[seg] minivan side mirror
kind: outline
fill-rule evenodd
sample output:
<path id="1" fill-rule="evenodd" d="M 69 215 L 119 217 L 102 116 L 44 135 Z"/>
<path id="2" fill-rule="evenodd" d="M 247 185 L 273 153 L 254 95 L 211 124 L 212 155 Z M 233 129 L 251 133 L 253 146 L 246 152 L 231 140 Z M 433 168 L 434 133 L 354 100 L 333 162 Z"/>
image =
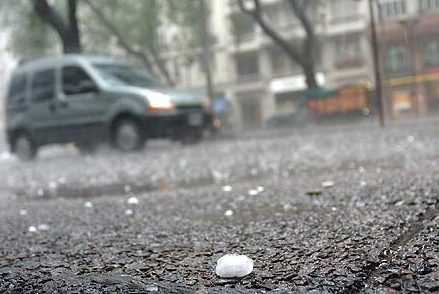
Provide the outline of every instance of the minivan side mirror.
<path id="1" fill-rule="evenodd" d="M 89 80 L 84 80 L 79 83 L 78 90 L 79 93 L 95 93 L 99 91 L 98 87 L 96 85 L 93 81 Z"/>

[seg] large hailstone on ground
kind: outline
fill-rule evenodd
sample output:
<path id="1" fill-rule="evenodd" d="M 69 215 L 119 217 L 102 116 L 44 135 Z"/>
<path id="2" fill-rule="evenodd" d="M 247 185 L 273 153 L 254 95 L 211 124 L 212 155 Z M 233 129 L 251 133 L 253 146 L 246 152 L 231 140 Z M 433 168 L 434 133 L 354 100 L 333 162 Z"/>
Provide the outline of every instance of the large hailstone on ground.
<path id="1" fill-rule="evenodd" d="M 253 270 L 254 263 L 253 260 L 244 255 L 236 255 L 228 254 L 218 259 L 216 269 L 216 274 L 222 278 L 238 278 L 243 277 L 251 273 Z"/>

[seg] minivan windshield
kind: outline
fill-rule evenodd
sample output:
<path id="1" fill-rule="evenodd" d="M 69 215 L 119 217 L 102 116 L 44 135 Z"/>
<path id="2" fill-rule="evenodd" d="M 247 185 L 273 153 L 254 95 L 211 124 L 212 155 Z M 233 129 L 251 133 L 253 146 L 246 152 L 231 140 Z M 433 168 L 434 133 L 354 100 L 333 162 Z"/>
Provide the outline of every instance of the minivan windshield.
<path id="1" fill-rule="evenodd" d="M 116 64 L 100 63 L 96 63 L 92 65 L 98 72 L 101 77 L 108 83 L 112 85 L 124 85 L 140 87 L 145 88 L 158 88 L 163 86 L 157 81 L 144 69 L 127 64 Z"/>

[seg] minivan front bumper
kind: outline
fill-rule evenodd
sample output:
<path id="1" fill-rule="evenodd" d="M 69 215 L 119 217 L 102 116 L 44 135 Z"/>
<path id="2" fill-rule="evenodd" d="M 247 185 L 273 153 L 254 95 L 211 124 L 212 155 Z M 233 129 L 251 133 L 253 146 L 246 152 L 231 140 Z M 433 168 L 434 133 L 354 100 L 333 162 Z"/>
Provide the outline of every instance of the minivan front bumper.
<path id="1" fill-rule="evenodd" d="M 212 116 L 210 113 L 198 111 L 182 111 L 180 110 L 172 113 L 149 113 L 143 120 L 143 125 L 145 132 L 146 138 L 167 138 L 180 139 L 189 136 L 200 135 L 205 131 L 210 130 L 212 126 Z"/>

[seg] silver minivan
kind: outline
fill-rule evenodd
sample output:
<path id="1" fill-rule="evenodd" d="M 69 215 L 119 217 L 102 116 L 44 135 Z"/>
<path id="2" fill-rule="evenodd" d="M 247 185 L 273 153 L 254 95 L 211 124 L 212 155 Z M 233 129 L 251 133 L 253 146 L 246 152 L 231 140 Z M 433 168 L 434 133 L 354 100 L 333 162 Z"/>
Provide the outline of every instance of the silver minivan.
<path id="1" fill-rule="evenodd" d="M 8 143 L 11 151 L 23 159 L 34 159 L 39 147 L 50 144 L 75 143 L 83 152 L 92 152 L 101 142 L 107 142 L 122 151 L 132 151 L 141 149 L 148 138 L 166 138 L 186 142 L 195 142 L 201 139 L 204 132 L 211 127 L 211 117 L 209 101 L 204 95 L 196 92 L 175 90 L 164 86 L 157 82 L 141 67 L 128 61 L 107 57 L 76 55 L 66 55 L 29 62 L 19 67 L 14 73 L 10 83 L 6 101 L 6 127 Z"/>

